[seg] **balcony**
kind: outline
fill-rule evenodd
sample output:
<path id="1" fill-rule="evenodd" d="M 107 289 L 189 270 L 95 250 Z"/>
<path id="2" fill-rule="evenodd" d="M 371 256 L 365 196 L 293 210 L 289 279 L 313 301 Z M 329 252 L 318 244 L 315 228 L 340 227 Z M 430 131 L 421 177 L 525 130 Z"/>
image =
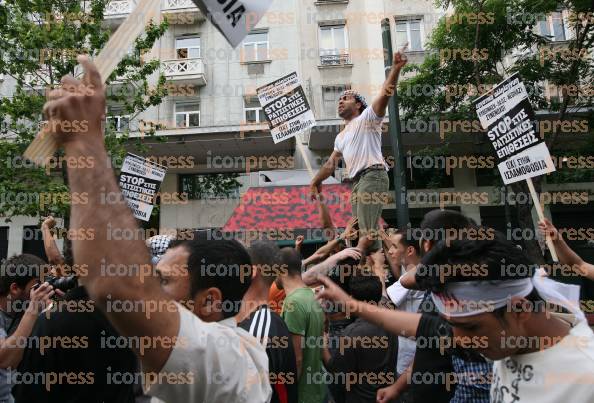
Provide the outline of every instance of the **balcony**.
<path id="1" fill-rule="evenodd" d="M 192 24 L 205 20 L 205 16 L 195 4 L 192 0 L 163 0 L 162 7 L 162 12 L 167 18 L 170 23 L 175 25 Z"/>
<path id="2" fill-rule="evenodd" d="M 343 54 L 320 55 L 320 67 L 345 66 L 352 66 L 350 59 L 350 55 L 347 53 L 341 53 Z"/>
<path id="3" fill-rule="evenodd" d="M 183 83 L 194 84 L 200 86 L 206 85 L 205 67 L 201 58 L 195 58 L 193 59 L 178 59 L 162 61 L 161 65 L 163 74 L 164 74 L 168 81 L 174 81 L 178 83 Z"/>
<path id="4" fill-rule="evenodd" d="M 106 6 L 104 10 L 104 16 L 106 19 L 110 18 L 115 19 L 120 18 L 124 18 L 133 11 L 137 4 L 137 0 L 111 0 Z"/>

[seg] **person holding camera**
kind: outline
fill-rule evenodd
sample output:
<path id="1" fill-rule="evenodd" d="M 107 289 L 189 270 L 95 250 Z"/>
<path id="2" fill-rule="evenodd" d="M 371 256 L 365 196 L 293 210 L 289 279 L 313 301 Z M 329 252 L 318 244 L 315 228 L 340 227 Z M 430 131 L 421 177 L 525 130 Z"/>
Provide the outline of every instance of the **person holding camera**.
<path id="1" fill-rule="evenodd" d="M 11 257 L 2 264 L 0 279 L 0 402 L 12 402 L 10 373 L 7 369 L 17 367 L 23 356 L 24 348 L 22 340 L 28 338 L 42 309 L 49 304 L 51 298 L 55 292 L 47 282 L 35 287 L 39 282 L 39 274 L 45 263 L 42 259 L 30 254 L 23 254 Z"/>

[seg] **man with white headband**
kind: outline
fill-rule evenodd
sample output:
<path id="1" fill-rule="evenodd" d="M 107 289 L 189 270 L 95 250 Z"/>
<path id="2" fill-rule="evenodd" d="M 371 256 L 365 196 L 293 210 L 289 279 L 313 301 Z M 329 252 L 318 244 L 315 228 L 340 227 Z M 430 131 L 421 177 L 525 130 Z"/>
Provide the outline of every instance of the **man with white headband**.
<path id="1" fill-rule="evenodd" d="M 467 344 L 454 343 L 451 326 L 437 314 L 429 291 L 417 313 L 385 309 L 355 300 L 342 291 L 328 279 L 322 277 L 320 280 L 326 287 L 319 297 L 329 299 L 342 306 L 350 313 L 376 324 L 390 332 L 416 341 L 416 352 L 412 364 L 392 386 L 378 390 L 377 403 L 385 403 L 397 398 L 402 398 L 405 390 L 414 403 L 423 403 L 429 401 L 433 403 L 489 403 L 489 389 L 492 376 L 491 366 Z M 442 239 L 456 239 L 478 234 L 478 230 L 473 220 L 456 211 L 448 210 L 433 210 L 424 216 L 420 229 L 423 234 L 420 244 L 420 252 L 427 253 Z M 419 236 L 406 232 L 407 240 L 411 241 Z M 413 276 L 416 269 L 410 269 Z"/>
<path id="2" fill-rule="evenodd" d="M 310 187 L 312 199 L 316 198 L 321 191 L 321 185 L 324 180 L 332 175 L 342 157 L 345 161 L 349 180 L 353 185 L 351 200 L 352 214 L 358 218 L 359 231 L 359 239 L 358 248 L 363 250 L 373 242 L 370 238 L 375 240 L 376 248 L 381 248 L 381 243 L 377 236 L 378 222 L 383 206 L 387 201 L 387 193 L 389 189 L 388 168 L 382 153 L 381 146 L 382 123 L 390 97 L 393 95 L 400 71 L 407 62 L 404 49 L 394 55 L 392 66 L 379 94 L 369 107 L 362 95 L 353 90 L 346 90 L 340 98 L 338 105 L 338 115 L 345 121 L 345 127 L 336 137 L 333 151 L 330 157 L 312 180 Z"/>
<path id="3" fill-rule="evenodd" d="M 479 353 L 494 361 L 494 374 L 491 390 L 491 402 L 498 403 L 549 403 L 565 401 L 576 403 L 592 402 L 594 398 L 594 335 L 578 306 L 559 293 L 556 282 L 537 275 L 538 266 L 530 262 L 524 253 L 507 240 L 503 234 L 496 233 L 493 240 L 457 240 L 439 243 L 423 259 L 423 268 L 417 268 L 416 280 L 420 287 L 432 289 L 432 298 L 441 315 L 452 326 L 454 339 L 458 341 L 480 339 Z M 470 269 L 475 275 L 467 275 Z"/>

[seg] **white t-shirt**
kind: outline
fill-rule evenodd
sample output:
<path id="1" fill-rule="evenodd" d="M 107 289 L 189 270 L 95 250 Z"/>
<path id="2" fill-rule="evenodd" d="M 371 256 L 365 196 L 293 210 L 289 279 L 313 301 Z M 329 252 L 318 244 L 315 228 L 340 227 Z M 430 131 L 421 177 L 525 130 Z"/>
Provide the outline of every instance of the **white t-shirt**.
<path id="1" fill-rule="evenodd" d="M 541 351 L 509 357 L 502 360 L 495 361 L 493 368 L 494 376 L 491 388 L 491 403 L 558 403 L 562 402 L 579 403 L 590 403 L 594 401 L 594 334 L 585 321 L 580 321 L 563 340 L 552 347 Z"/>
<path id="2" fill-rule="evenodd" d="M 177 344 L 159 374 L 187 374 L 183 379 L 191 379 L 188 374 L 193 374 L 193 382 L 177 383 L 167 383 L 167 377 L 151 386 L 147 393 L 160 399 L 167 403 L 227 403 L 231 402 L 246 403 L 266 403 L 270 401 L 272 393 L 269 383 L 267 354 L 261 344 L 245 330 L 237 326 L 234 317 L 215 323 L 208 323 L 201 320 L 191 312 L 178 304 L 180 315 L 180 327 Z"/>
<path id="3" fill-rule="evenodd" d="M 382 154 L 381 147 L 381 129 L 383 118 L 376 115 L 371 106 L 368 106 L 357 118 L 353 119 L 335 139 L 334 150 L 340 152 L 344 159 L 348 173 L 349 178 L 353 178 L 357 173 L 366 168 L 373 165 L 381 164 L 387 167 Z"/>
<path id="4" fill-rule="evenodd" d="M 424 291 L 409 290 L 401 285 L 400 280 L 396 282 L 386 289 L 386 291 L 389 297 L 396 307 L 396 309 L 408 312 L 417 313 L 424 297 Z M 416 350 L 416 341 L 399 335 L 398 340 L 397 374 L 402 374 L 412 363 Z M 403 275 L 406 273 L 403 269 Z"/>

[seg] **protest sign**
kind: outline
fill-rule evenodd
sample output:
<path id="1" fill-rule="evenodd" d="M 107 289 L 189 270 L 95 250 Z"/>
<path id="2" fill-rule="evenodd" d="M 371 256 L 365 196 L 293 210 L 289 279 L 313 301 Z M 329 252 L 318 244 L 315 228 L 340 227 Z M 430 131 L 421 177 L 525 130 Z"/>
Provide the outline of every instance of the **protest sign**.
<path id="1" fill-rule="evenodd" d="M 498 161 L 498 168 L 505 184 L 508 184 L 556 171 L 544 140 L 536 133 L 535 116 L 529 101 L 527 92 L 524 85 L 516 74 L 494 87 L 492 91 L 476 100 L 475 105 L 479 119 L 483 128 L 487 130 L 487 135 L 495 151 Z"/>
<path id="2" fill-rule="evenodd" d="M 119 185 L 123 194 L 135 217 L 145 221 L 149 221 L 152 211 L 157 193 L 166 173 L 166 168 L 139 156 L 128 153 L 123 162 L 119 179 Z"/>
<path id="3" fill-rule="evenodd" d="M 272 0 L 192 0 L 217 28 L 234 48 L 238 45 L 260 20 L 272 3 Z"/>
<path id="4" fill-rule="evenodd" d="M 518 74 L 514 74 L 477 99 L 474 104 L 482 127 L 487 130 L 487 135 L 495 151 L 501 176 L 506 185 L 523 180 L 527 181 L 533 202 L 540 220 L 544 220 L 544 213 L 531 178 L 556 171 L 548 149 L 542 138 L 536 133 L 535 115 L 528 99 L 528 94 Z M 546 236 L 546 242 L 554 261 L 558 261 L 557 255 L 551 239 Z"/>
<path id="5" fill-rule="evenodd" d="M 299 133 L 310 128 L 315 125 L 315 117 L 311 110 L 304 92 L 296 73 L 292 73 L 288 75 L 257 89 L 258 98 L 263 109 L 264 113 L 270 124 L 272 137 L 275 144 L 293 137 Z"/>

